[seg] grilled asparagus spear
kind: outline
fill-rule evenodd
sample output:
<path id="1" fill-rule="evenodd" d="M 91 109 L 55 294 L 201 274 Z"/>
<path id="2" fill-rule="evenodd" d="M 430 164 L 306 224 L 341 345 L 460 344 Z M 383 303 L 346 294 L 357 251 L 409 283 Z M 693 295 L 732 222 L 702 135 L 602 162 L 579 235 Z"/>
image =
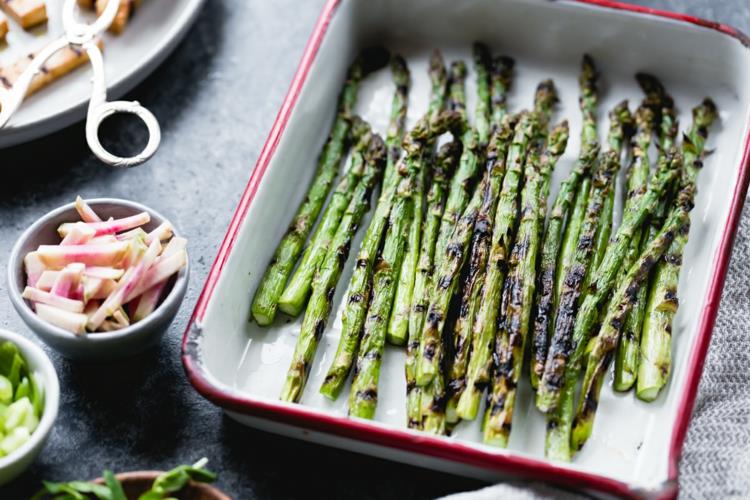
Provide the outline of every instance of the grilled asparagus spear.
<path id="1" fill-rule="evenodd" d="M 297 268 L 279 299 L 278 306 L 286 314 L 296 317 L 301 313 L 309 296 L 313 277 L 329 248 L 333 237 L 352 196 L 353 192 L 364 172 L 364 155 L 369 145 L 372 133 L 369 124 L 355 116 L 352 121 L 351 134 L 356 141 L 352 149 L 352 155 L 349 168 L 334 190 L 329 203 L 324 212 L 320 222 L 305 250 Z"/>
<path id="2" fill-rule="evenodd" d="M 621 159 L 625 146 L 629 141 L 633 133 L 633 118 L 630 112 L 628 102 L 624 100 L 610 112 L 610 128 L 607 140 L 610 150 L 616 152 Z M 610 238 L 613 225 L 613 217 L 616 191 L 613 188 L 609 193 L 601 213 L 599 225 L 597 229 L 594 258 L 592 262 L 595 269 L 600 262 Z"/>
<path id="3" fill-rule="evenodd" d="M 443 262 L 447 256 L 448 243 L 468 203 L 472 181 L 477 171 L 481 145 L 475 132 L 464 120 L 465 130 L 461 137 L 463 149 L 458 169 L 453 177 L 437 239 L 435 257 L 435 267 L 439 279 L 448 274 L 455 274 L 457 279 L 460 267 L 454 272 L 443 269 Z M 450 287 L 445 287 L 438 297 L 431 293 L 430 305 L 427 310 L 426 322 L 422 331 L 416 364 L 417 384 L 423 387 L 429 384 L 439 371 L 439 361 L 442 357 L 441 349 L 442 327 L 455 284 L 451 283 Z M 451 69 L 451 107 L 462 113 L 465 120 L 465 90 L 463 82 L 465 78 L 466 69 L 462 62 L 455 62 Z M 439 323 L 430 320 L 429 316 L 433 308 L 443 315 Z M 462 263 L 465 259 L 466 249 L 461 249 L 462 254 L 458 260 Z M 438 290 L 437 283 L 433 283 L 433 289 Z M 441 327 L 436 331 L 431 327 Z M 481 73 L 488 74 L 485 68 Z M 448 267 L 456 263 L 449 262 Z"/>
<path id="4" fill-rule="evenodd" d="M 640 228 L 647 217 L 655 211 L 662 197 L 676 177 L 676 170 L 682 162 L 681 155 L 675 155 L 662 161 L 658 170 L 649 183 L 648 190 L 633 208 L 625 212 L 622 222 L 615 236 L 608 247 L 601 264 L 596 271 L 589 287 L 584 292 L 584 298 L 575 317 L 575 322 L 569 356 L 563 370 L 551 370 L 549 378 L 545 370 L 545 378 L 540 385 L 537 398 L 548 411 L 564 417 L 558 421 L 553 419 L 548 430 L 548 435 L 569 435 L 572 422 L 572 408 L 574 395 L 580 372 L 583 358 L 593 326 L 599 316 L 599 309 L 605 302 L 613 288 L 634 233 Z M 551 456 L 565 460 L 571 458 L 563 452 L 548 449 Z M 566 443 L 559 438 L 556 442 L 564 447 Z"/>
<path id="5" fill-rule="evenodd" d="M 413 195 L 426 150 L 436 137 L 457 126 L 458 118 L 455 113 L 444 113 L 434 120 L 428 115 L 423 118 L 410 133 L 404 144 L 407 155 L 405 163 L 407 171 L 406 176 L 400 181 L 396 200 L 392 209 L 381 255 L 375 267 L 375 273 L 373 277 L 372 298 L 366 317 L 360 350 L 358 354 L 349 399 L 349 415 L 372 419 L 377 403 L 377 389 L 381 363 L 385 342 L 388 317 L 392 308 L 398 269 L 402 258 L 410 221 L 413 216 Z"/>
<path id="6" fill-rule="evenodd" d="M 484 151 L 488 144 L 490 138 L 491 128 L 491 93 L 492 93 L 490 77 L 492 62 L 491 56 L 489 50 L 486 45 L 478 42 L 473 45 L 473 55 L 476 74 L 477 90 L 477 101 L 475 117 L 475 128 L 480 150 Z"/>
<path id="7" fill-rule="evenodd" d="M 495 179 L 491 176 L 487 187 L 488 191 L 482 211 L 478 217 L 469 262 L 462 289 L 461 305 L 453 332 L 454 353 L 450 376 L 450 397 L 447 408 L 448 421 L 454 423 L 459 420 L 455 412 L 466 378 L 466 369 L 469 362 L 469 350 L 474 319 L 479 308 L 480 295 L 484 281 L 492 233 L 491 221 L 495 218 L 495 211 L 505 169 L 503 168 L 502 175 Z M 547 125 L 554 106 L 557 101 L 557 90 L 550 79 L 539 84 L 534 101 L 534 110 L 539 122 L 538 137 L 534 140 L 543 142 L 547 134 Z M 501 139 L 507 143 L 512 136 L 512 127 L 507 127 L 507 134 Z M 503 154 L 507 154 L 509 144 L 505 144 Z"/>
<path id="8" fill-rule="evenodd" d="M 552 170 L 565 149 L 568 137 L 567 123 L 564 122 L 553 130 L 549 137 L 544 154 L 540 157 L 537 144 L 530 150 L 525 169 L 525 183 L 521 197 L 521 217 L 516 241 L 511 255 L 509 277 L 510 285 L 508 299 L 496 347 L 496 363 L 493 389 L 489 398 L 484 427 L 484 439 L 486 443 L 506 448 L 511 429 L 517 387 L 522 369 L 525 349 L 530 324 L 536 278 L 536 263 L 542 236 L 541 230 L 546 212 L 546 202 Z"/>
<path id="9" fill-rule="evenodd" d="M 443 434 L 445 430 L 444 400 L 445 396 L 445 381 L 441 372 L 445 354 L 442 338 L 442 333 L 448 311 L 448 307 L 468 252 L 469 245 L 488 179 L 486 176 L 476 189 L 469 203 L 457 224 L 455 230 L 448 241 L 444 256 L 436 273 L 432 288 L 430 303 L 422 335 L 423 360 L 435 363 L 436 369 L 433 379 L 428 381 L 430 387 L 423 392 L 421 407 L 424 430 L 434 434 Z M 418 364 L 417 369 L 417 383 L 420 375 Z M 431 350 L 430 345 L 435 346 Z"/>
<path id="10" fill-rule="evenodd" d="M 494 133 L 500 128 L 507 113 L 507 96 L 511 86 L 515 62 L 512 58 L 505 56 L 496 56 L 493 61 L 491 80 L 491 107 L 492 111 L 491 118 L 491 128 Z"/>
<path id="11" fill-rule="evenodd" d="M 351 277 L 342 317 L 342 330 L 337 350 L 320 390 L 322 394 L 331 399 L 336 399 L 348 376 L 355 357 L 364 324 L 366 312 L 369 304 L 372 285 L 372 270 L 393 203 L 399 175 L 396 166 L 401 153 L 401 144 L 403 140 L 408 102 L 408 94 L 410 77 L 406 66 L 400 57 L 396 57 L 392 60 L 391 69 L 396 88 L 393 97 L 390 121 L 386 142 L 387 152 L 387 161 L 381 195 L 360 247 L 355 268 Z M 439 53 L 434 53 L 431 64 L 431 76 L 436 89 L 444 98 L 446 91 L 445 78 L 445 68 Z"/>
<path id="12" fill-rule="evenodd" d="M 420 255 L 413 293 L 413 305 L 409 320 L 409 340 L 407 344 L 406 361 L 405 366 L 407 389 L 407 424 L 413 428 L 421 428 L 420 405 L 421 388 L 417 386 L 415 365 L 419 341 L 426 311 L 429 304 L 429 288 L 433 271 L 433 262 L 435 250 L 435 243 L 443 211 L 449 181 L 460 155 L 461 147 L 460 141 L 455 140 L 444 145 L 439 152 L 433 169 L 432 184 L 427 196 L 427 210 L 421 244 Z"/>
<path id="13" fill-rule="evenodd" d="M 602 211 L 610 192 L 614 187 L 613 182 L 620 165 L 617 153 L 612 150 L 604 155 L 594 176 L 590 198 L 582 224 L 575 255 L 570 267 L 566 273 L 562 292 L 559 299 L 556 321 L 543 376 L 539 386 L 537 405 L 541 410 L 548 413 L 548 433 L 546 443 L 546 456 L 556 459 L 564 459 L 569 456 L 569 426 L 559 424 L 569 418 L 567 410 L 570 406 L 568 401 L 563 401 L 558 408 L 550 407 L 545 396 L 550 387 L 557 387 L 562 379 L 571 353 L 573 329 L 578 304 L 594 258 L 596 241 L 595 237 Z"/>
<path id="14" fill-rule="evenodd" d="M 482 393 L 489 382 L 492 348 L 495 338 L 497 317 L 502 295 L 502 289 L 515 232 L 515 225 L 519 202 L 518 195 L 520 190 L 525 159 L 529 144 L 536 135 L 537 119 L 533 113 L 522 113 L 514 134 L 514 138 L 507 155 L 506 164 L 507 169 L 499 197 L 493 227 L 492 243 L 489 256 L 485 281 L 481 294 L 480 306 L 473 327 L 471 352 L 466 374 L 466 383 L 456 409 L 458 417 L 465 420 L 472 420 L 476 418 Z"/>
<path id="15" fill-rule="evenodd" d="M 536 300 L 536 313 L 533 327 L 531 371 L 530 379 L 533 388 L 537 388 L 539 380 L 543 375 L 551 332 L 556 317 L 555 300 L 555 279 L 558 257 L 562 243 L 562 235 L 566 220 L 570 214 L 570 209 L 575 199 L 578 186 L 582 178 L 587 177 L 597 161 L 599 150 L 598 146 L 588 149 L 575 164 L 568 178 L 563 182 L 553 205 L 545 233 L 541 251 Z"/>
<path id="16" fill-rule="evenodd" d="M 392 100 L 389 124 L 386 137 L 387 161 L 383 179 L 383 194 L 394 190 L 397 183 L 396 178 L 398 174 L 396 166 L 401 156 L 402 146 L 406 131 L 406 123 L 411 77 L 408 67 L 402 56 L 396 55 L 391 58 L 390 68 L 395 89 Z M 444 100 L 447 91 L 445 69 L 440 53 L 436 51 L 432 55 L 430 63 L 430 74 L 433 81 L 433 92 L 437 92 L 437 95 L 433 95 L 433 99 Z"/>
<path id="17" fill-rule="evenodd" d="M 634 140 L 633 153 L 633 160 L 628 173 L 627 189 L 628 193 L 625 205 L 626 210 L 634 204 L 645 191 L 650 171 L 649 149 L 651 144 L 656 118 L 651 108 L 641 105 L 636 114 L 636 120 L 638 133 Z M 619 391 L 626 391 L 630 389 L 635 381 L 638 359 L 638 347 L 640 335 L 640 320 L 642 316 L 637 313 L 637 308 L 640 303 L 645 302 L 645 295 L 649 286 L 641 286 L 632 313 L 627 315 L 616 359 L 614 388 Z M 641 229 L 634 235 L 623 269 L 629 268 L 648 243 L 648 235 Z"/>
<path id="18" fill-rule="evenodd" d="M 597 72 L 592 59 L 588 56 L 584 56 L 579 81 L 580 95 L 579 102 L 582 115 L 581 149 L 579 158 L 569 176 L 563 183 L 555 200 L 544 236 L 541 250 L 539 280 L 535 302 L 536 311 L 531 343 L 530 382 L 535 390 L 543 373 L 556 313 L 556 304 L 561 292 L 564 272 L 571 264 L 587 201 L 591 183 L 590 174 L 599 154 L 597 121 L 596 116 L 598 108 Z"/>
<path id="19" fill-rule="evenodd" d="M 477 215 L 473 214 L 471 204 L 466 207 L 469 188 L 487 144 L 490 130 L 490 58 L 487 48 L 480 44 L 475 44 L 474 50 L 477 79 L 478 100 L 476 114 L 476 129 L 467 128 L 462 137 L 464 148 L 459 168 L 453 179 L 438 237 L 435 267 L 438 272 L 438 279 L 444 279 L 451 275 L 451 283 L 444 291 L 445 302 L 437 305 L 441 318 L 436 322 L 431 319 L 430 314 L 435 303 L 431 301 L 428 311 L 427 322 L 423 327 L 417 364 L 417 382 L 424 386 L 422 390 L 421 413 L 422 426 L 425 431 L 436 434 L 445 434 L 446 422 L 445 413 L 446 381 L 442 372 L 445 352 L 441 345 L 445 318 L 463 263 L 466 259 L 467 246 L 472 236 L 473 227 L 461 229 L 462 223 Z M 435 342 L 439 349 L 435 356 L 431 357 L 431 352 L 423 350 L 426 331 L 432 332 L 427 342 Z M 460 241 L 460 258 L 452 262 L 444 249 L 449 250 L 452 245 L 457 245 L 455 241 Z M 476 189 L 488 190 L 489 173 L 486 173 L 481 183 Z M 457 215 L 463 211 L 466 206 L 463 217 L 455 222 Z M 477 190 L 472 200 L 481 195 Z M 433 283 L 433 291 L 437 291 L 437 285 Z M 468 238 L 464 244 L 463 237 Z"/>
<path id="20" fill-rule="evenodd" d="M 299 402 L 319 341 L 323 334 L 332 306 L 334 293 L 344 265 L 348 257 L 351 242 L 362 218 L 368 209 L 370 196 L 380 177 L 385 161 L 385 145 L 378 135 L 373 135 L 367 155 L 365 172 L 357 186 L 344 216 L 331 242 L 331 246 L 314 278 L 312 295 L 307 308 L 291 364 L 281 396 L 283 401 Z"/>
<path id="21" fill-rule="evenodd" d="M 464 123 L 464 131 L 461 136 L 461 140 L 463 148 L 458 168 L 453 177 L 450 184 L 449 192 L 439 230 L 436 246 L 435 264 L 436 270 L 443 257 L 443 252 L 449 239 L 470 199 L 472 183 L 478 168 L 478 161 L 479 145 L 475 131 L 468 124 L 466 113 L 465 86 L 466 68 L 463 62 L 458 61 L 451 64 L 450 79 L 450 93 L 449 108 L 460 114 Z"/>
<path id="22" fill-rule="evenodd" d="M 408 338 L 409 319 L 418 264 L 424 217 L 424 192 L 427 174 L 427 164 L 420 166 L 420 173 L 413 193 L 414 215 L 409 228 L 409 233 L 401 267 L 398 273 L 399 278 L 387 332 L 387 340 L 394 345 L 402 345 L 406 343 Z M 434 61 L 435 67 L 440 69 L 433 79 L 432 97 L 427 112 L 431 120 L 435 120 L 444 107 L 446 99 L 446 86 L 444 65 L 441 58 L 439 61 Z M 425 154 L 422 159 L 423 163 L 430 162 L 434 151 L 434 141 L 426 145 Z"/>
<path id="23" fill-rule="evenodd" d="M 484 278 L 492 235 L 492 223 L 495 217 L 495 211 L 499 194 L 506 168 L 506 157 L 515 124 L 513 117 L 506 116 L 504 125 L 493 136 L 486 152 L 486 170 L 489 174 L 482 201 L 475 224 L 471 247 L 471 254 L 468 258 L 468 276 L 464 288 L 463 298 L 453 334 L 454 350 L 453 362 L 450 369 L 448 389 L 450 397 L 445 411 L 449 423 L 455 423 L 458 419 L 454 411 L 465 383 L 466 370 L 471 342 L 471 330 L 473 317 L 479 304 L 479 297 Z"/>
<path id="24" fill-rule="evenodd" d="M 689 222 L 678 234 L 663 259 L 658 265 L 656 269 L 649 297 L 641 344 L 641 361 L 639 365 L 636 393 L 639 398 L 646 401 L 653 401 L 668 380 L 671 368 L 671 343 L 672 323 L 678 307 L 677 290 L 683 253 L 688 240 L 690 227 Z M 703 158 L 709 128 L 717 118 L 716 106 L 710 99 L 706 100 L 693 110 L 693 124 L 689 133 L 683 138 L 683 152 L 685 161 L 682 184 L 695 188 L 690 192 L 692 204 L 694 198 L 697 177 L 703 165 Z"/>
<path id="25" fill-rule="evenodd" d="M 605 318 L 598 336 L 592 340 L 593 345 L 587 358 L 586 370 L 573 428 L 571 445 L 574 450 L 580 450 L 590 435 L 592 430 L 602 384 L 609 364 L 614 353 L 626 316 L 637 300 L 638 291 L 647 280 L 649 272 L 675 239 L 680 235 L 689 224 L 689 214 L 693 204 L 695 185 L 688 183 L 679 193 L 676 206 L 670 215 L 661 231 L 636 262 L 632 265 L 613 296 L 612 304 Z"/>
<path id="26" fill-rule="evenodd" d="M 586 156 L 589 150 L 598 144 L 598 128 L 597 124 L 598 102 L 598 74 L 592 58 L 587 55 L 583 57 L 581 74 L 579 79 L 580 95 L 580 107 L 583 117 L 583 125 L 581 135 L 581 157 Z M 562 292 L 564 275 L 570 267 L 575 253 L 582 222 L 588 202 L 588 198 L 591 187 L 591 176 L 583 176 L 577 188 L 572 212 L 568 218 L 559 255 L 555 281 L 555 297 L 559 298 Z"/>
<path id="27" fill-rule="evenodd" d="M 633 309 L 627 317 L 618 349 L 615 365 L 615 372 L 614 389 L 622 391 L 627 391 L 635 384 L 640 356 L 640 340 L 646 308 L 649 288 L 648 284 L 639 289 L 639 296 Z M 666 92 L 663 86 L 655 77 L 645 74 L 638 74 L 637 78 L 646 95 L 641 107 L 646 109 L 653 115 L 656 122 L 660 121 L 659 159 L 673 148 L 678 131 L 673 100 Z M 650 218 L 648 224 L 642 228 L 640 248 L 636 249 L 632 246 L 626 260 L 631 262 L 636 258 L 635 251 L 644 249 L 654 238 L 665 222 L 671 194 L 664 198 Z"/>
<path id="28" fill-rule="evenodd" d="M 255 294 L 251 307 L 252 316 L 258 324 L 264 326 L 269 325 L 274 321 L 278 307 L 278 300 L 283 291 L 289 276 L 302 250 L 306 240 L 325 202 L 341 162 L 350 128 L 350 119 L 357 97 L 358 88 L 365 71 L 363 57 L 359 57 L 350 68 L 342 91 L 339 97 L 338 110 L 329 138 L 318 161 L 317 171 L 305 199 L 299 207 L 286 234 L 280 242 Z"/>

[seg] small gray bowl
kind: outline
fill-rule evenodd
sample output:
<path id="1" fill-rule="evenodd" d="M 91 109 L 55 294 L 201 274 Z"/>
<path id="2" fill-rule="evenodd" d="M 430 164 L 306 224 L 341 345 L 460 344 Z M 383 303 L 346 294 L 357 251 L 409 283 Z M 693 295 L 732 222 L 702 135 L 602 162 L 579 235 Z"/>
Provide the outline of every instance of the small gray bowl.
<path id="1" fill-rule="evenodd" d="M 125 357 L 143 351 L 161 338 L 175 317 L 186 293 L 189 274 L 189 262 L 172 280 L 169 291 L 155 311 L 146 318 L 123 329 L 113 332 L 89 334 L 79 336 L 49 323 L 38 317 L 21 295 L 26 284 L 26 278 L 23 266 L 23 256 L 44 244 L 56 244 L 61 242 L 56 230 L 61 223 L 80 220 L 73 202 L 54 210 L 41 217 L 21 235 L 11 251 L 8 267 L 8 288 L 11 302 L 27 326 L 48 345 L 66 357 L 73 359 L 103 360 Z M 109 198 L 86 200 L 90 206 L 104 219 L 111 217 L 122 218 L 144 211 L 150 213 L 151 221 L 143 228 L 148 232 L 166 220 L 162 215 L 146 206 L 131 201 Z"/>

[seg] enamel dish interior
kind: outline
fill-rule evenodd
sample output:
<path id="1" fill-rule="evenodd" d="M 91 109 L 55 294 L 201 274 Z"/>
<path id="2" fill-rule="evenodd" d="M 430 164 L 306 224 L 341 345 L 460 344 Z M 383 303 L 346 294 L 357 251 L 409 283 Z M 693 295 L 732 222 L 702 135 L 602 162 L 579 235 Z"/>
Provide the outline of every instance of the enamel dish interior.
<path id="1" fill-rule="evenodd" d="M 568 2 L 530 2 L 526 0 L 439 2 L 390 0 L 382 2 L 345 1 L 337 8 L 283 135 L 246 215 L 202 319 L 198 318 L 201 370 L 210 383 L 227 394 L 285 406 L 277 401 L 302 321 L 280 317 L 271 328 L 261 328 L 247 320 L 251 297 L 313 174 L 317 155 L 324 142 L 347 66 L 361 48 L 378 42 L 406 56 L 413 78 L 408 118 L 411 125 L 426 110 L 428 93 L 427 60 L 432 48 L 442 49 L 447 62 L 461 57 L 471 69 L 471 41 L 480 40 L 517 60 L 516 80 L 508 103 L 514 112 L 530 106 L 538 81 L 553 76 L 562 98 L 555 120 L 570 119 L 572 133 L 568 149 L 554 176 L 554 191 L 570 169 L 579 149 L 580 119 L 577 80 L 582 53 L 591 53 L 602 73 L 600 123 L 602 138 L 608 126 L 607 111 L 626 97 L 634 108 L 643 97 L 632 76 L 638 71 L 651 72 L 661 78 L 678 103 L 682 127 L 691 124 L 690 109 L 709 94 L 721 110 L 721 123 L 712 129 L 709 147 L 717 151 L 708 158 L 702 175 L 679 290 L 681 306 L 675 322 L 672 381 L 654 404 L 644 404 L 631 394 L 614 394 L 609 381 L 603 392 L 592 438 L 568 467 L 617 480 L 640 488 L 654 488 L 668 479 L 670 441 L 686 379 L 690 351 L 696 339 L 720 242 L 738 179 L 748 120 L 748 67 L 748 50 L 737 40 L 714 31 L 673 21 Z M 330 402 L 317 392 L 340 337 L 340 308 L 363 232 L 361 228 L 335 296 L 336 311 L 320 344 L 301 404 L 334 416 L 346 416 L 346 388 L 337 402 Z M 404 349 L 389 346 L 383 358 L 376 422 L 405 431 Z M 517 404 L 508 452 L 543 460 L 545 420 L 534 407 L 526 379 Z M 356 110 L 384 135 L 393 88 L 387 68 L 365 80 Z M 507 452 L 482 445 L 478 422 L 461 424 L 449 439 L 500 454 Z M 467 78 L 470 111 L 474 103 L 474 75 Z"/>

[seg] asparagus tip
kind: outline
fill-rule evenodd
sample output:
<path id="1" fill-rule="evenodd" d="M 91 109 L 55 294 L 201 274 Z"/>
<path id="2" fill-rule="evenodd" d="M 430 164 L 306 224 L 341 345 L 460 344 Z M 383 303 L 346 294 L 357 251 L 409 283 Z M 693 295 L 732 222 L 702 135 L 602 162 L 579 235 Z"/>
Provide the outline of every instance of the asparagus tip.
<path id="1" fill-rule="evenodd" d="M 674 115 L 674 103 L 673 99 L 666 91 L 665 87 L 658 78 L 651 74 L 642 72 L 636 74 L 636 79 L 639 85 L 646 96 L 643 102 L 643 106 L 651 107 L 659 120 L 659 113 Z"/>
<path id="2" fill-rule="evenodd" d="M 563 154 L 566 148 L 569 137 L 569 121 L 564 120 L 554 127 L 550 133 L 547 143 L 547 147 L 550 153 L 555 156 L 559 156 Z"/>
<path id="3" fill-rule="evenodd" d="M 701 104 L 693 110 L 693 114 L 694 120 L 699 127 L 704 128 L 709 128 L 718 117 L 718 108 L 711 98 L 706 97 Z"/>
<path id="4" fill-rule="evenodd" d="M 666 91 L 662 83 L 658 78 L 651 74 L 643 72 L 640 72 L 635 75 L 636 80 L 643 91 L 647 96 L 653 95 L 657 95 L 661 96 L 666 95 Z"/>
<path id="5" fill-rule="evenodd" d="M 467 72 L 466 65 L 462 60 L 458 60 L 451 63 L 451 78 L 453 81 L 462 80 L 466 78 Z"/>
<path id="6" fill-rule="evenodd" d="M 515 65 L 515 60 L 511 57 L 503 55 L 499 55 L 494 58 L 493 67 L 496 72 L 500 74 L 510 72 L 514 69 Z"/>
<path id="7" fill-rule="evenodd" d="M 360 78 L 384 67 L 388 64 L 390 57 L 390 53 L 384 46 L 372 46 L 366 48 L 361 52 L 351 70 L 353 74 L 360 77 Z"/>
<path id="8" fill-rule="evenodd" d="M 410 74 L 407 63 L 402 56 L 398 54 L 394 54 L 391 58 L 391 62 L 390 62 L 393 81 L 397 87 L 406 88 L 410 87 Z"/>
<path id="9" fill-rule="evenodd" d="M 636 111 L 635 116 L 635 120 L 639 128 L 651 128 L 655 126 L 657 122 L 657 118 L 656 114 L 652 108 L 644 105 L 640 105 Z"/>
<path id="10" fill-rule="evenodd" d="M 544 107 L 550 107 L 559 102 L 558 92 L 552 79 L 546 79 L 538 84 L 536 91 L 535 100 L 536 106 L 537 108 Z"/>
<path id="11" fill-rule="evenodd" d="M 375 133 L 370 137 L 369 146 L 367 152 L 367 160 L 370 162 L 375 162 L 384 161 L 387 153 L 387 149 L 384 141 L 379 134 Z"/>
<path id="12" fill-rule="evenodd" d="M 435 74 L 439 74 L 444 77 L 446 73 L 446 69 L 445 64 L 442 53 L 439 49 L 435 49 L 432 53 L 430 59 L 429 72 L 432 79 Z"/>
<path id="13" fill-rule="evenodd" d="M 598 72 L 594 60 L 590 54 L 584 54 L 582 59 L 582 63 L 581 82 L 593 83 L 598 77 Z"/>
<path id="14" fill-rule="evenodd" d="M 473 53 L 475 64 L 482 67 L 488 67 L 491 59 L 491 57 L 488 46 L 482 42 L 476 41 L 473 45 Z"/>

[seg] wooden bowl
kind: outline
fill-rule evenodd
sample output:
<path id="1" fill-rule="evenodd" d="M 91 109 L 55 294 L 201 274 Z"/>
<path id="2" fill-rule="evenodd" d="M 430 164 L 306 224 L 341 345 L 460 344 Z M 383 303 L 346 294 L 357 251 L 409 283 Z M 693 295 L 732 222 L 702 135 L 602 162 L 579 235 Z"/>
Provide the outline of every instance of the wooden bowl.
<path id="1" fill-rule="evenodd" d="M 121 482 L 126 496 L 129 499 L 137 500 L 139 496 L 149 490 L 155 479 L 163 472 L 157 471 L 136 471 L 116 474 L 117 479 Z M 186 487 L 175 496 L 181 500 L 232 500 L 230 497 L 209 484 L 190 481 Z M 99 484 L 104 484 L 103 477 L 93 481 Z"/>

